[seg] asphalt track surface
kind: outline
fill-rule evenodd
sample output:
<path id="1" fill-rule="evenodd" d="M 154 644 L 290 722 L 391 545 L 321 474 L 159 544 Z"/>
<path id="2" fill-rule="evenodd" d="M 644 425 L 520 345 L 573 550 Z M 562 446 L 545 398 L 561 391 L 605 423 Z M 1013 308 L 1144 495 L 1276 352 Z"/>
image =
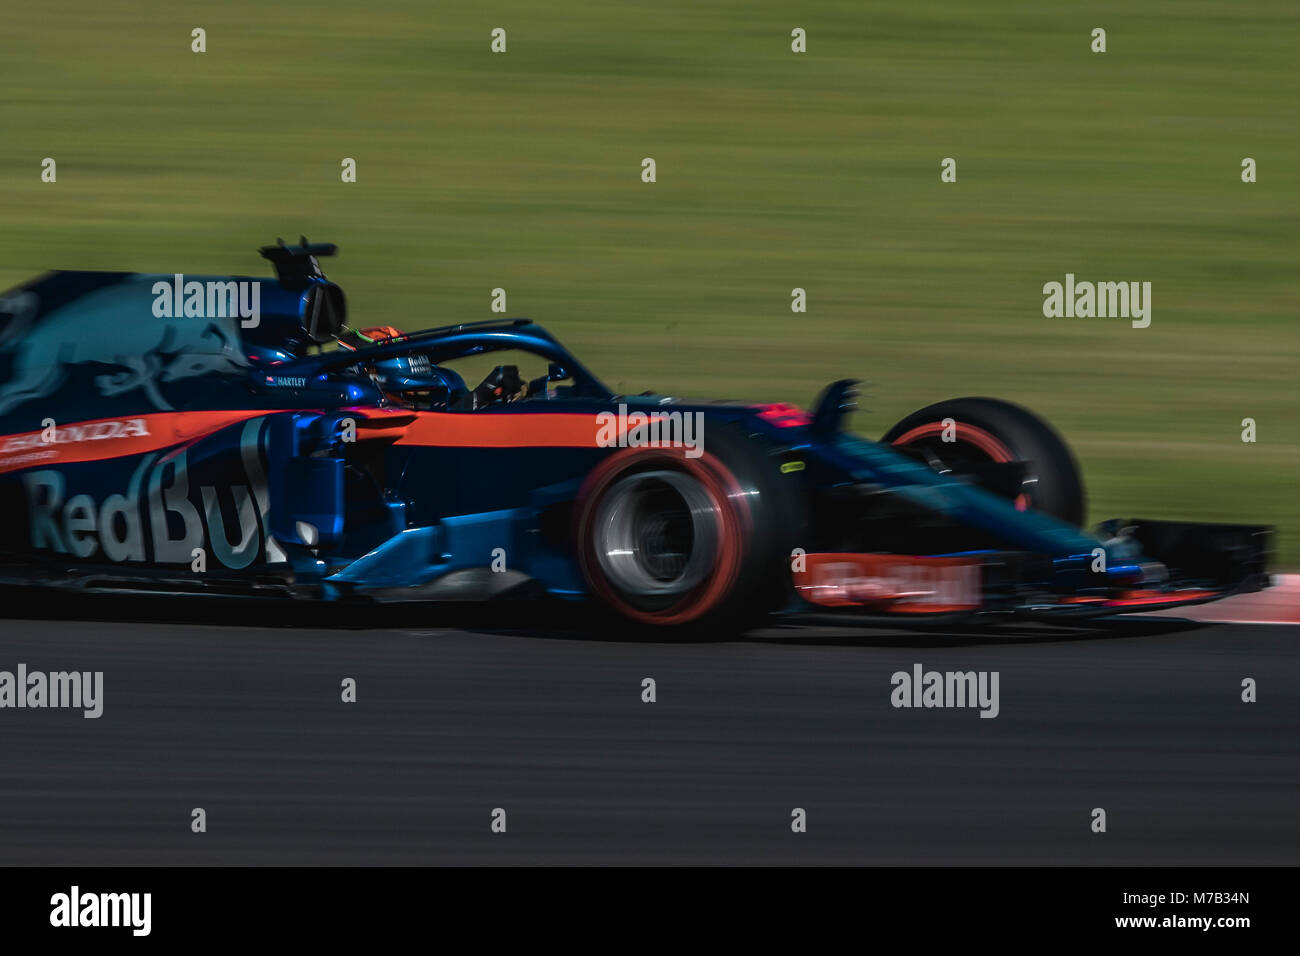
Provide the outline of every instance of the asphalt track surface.
<path id="1" fill-rule="evenodd" d="M 8 602 L 0 613 L 0 670 L 103 670 L 105 714 L 97 721 L 63 710 L 0 710 L 0 863 L 37 865 L 834 863 L 839 864 L 1294 864 L 1300 861 L 1300 627 L 1138 620 L 1081 628 L 1026 627 L 932 633 L 833 626 L 767 627 L 736 640 L 679 644 L 627 640 L 560 617 L 547 605 L 486 612 L 478 608 L 359 615 L 227 602 L 49 597 Z M 934 670 L 998 670 L 1001 715 L 981 720 L 975 710 L 893 708 L 890 676 L 917 663 Z M 1258 703 L 1240 701 L 1244 677 L 1258 680 Z M 790 832 L 794 807 L 808 811 L 807 833 Z M 208 832 L 190 832 L 194 807 L 207 810 Z M 357 680 L 357 703 L 339 699 L 344 677 Z M 1089 828 L 1095 806 L 1108 812 L 1106 834 Z M 506 809 L 507 832 L 491 833 L 491 812 Z M 657 681 L 657 702 L 640 700 L 645 676 Z"/>

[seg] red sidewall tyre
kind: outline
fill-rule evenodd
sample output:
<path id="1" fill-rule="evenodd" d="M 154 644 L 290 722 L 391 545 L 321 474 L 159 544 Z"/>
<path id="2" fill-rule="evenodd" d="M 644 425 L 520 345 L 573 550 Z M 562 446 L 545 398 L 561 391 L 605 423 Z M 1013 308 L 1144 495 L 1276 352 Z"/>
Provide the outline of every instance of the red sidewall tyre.
<path id="1" fill-rule="evenodd" d="M 591 472 L 581 487 L 575 506 L 574 531 L 576 551 L 583 578 L 591 594 L 620 617 L 640 625 L 689 628 L 704 624 L 733 624 L 768 609 L 782 592 L 777 584 L 788 559 L 787 534 L 794 534 L 792 495 L 776 482 L 776 469 L 754 442 L 736 435 L 724 424 L 709 432 L 707 446 L 699 457 L 689 458 L 681 448 L 637 448 L 615 451 Z M 601 556 L 602 520 L 611 521 L 609 508 L 617 508 L 618 489 L 634 483 L 638 475 L 650 480 L 665 474 L 689 487 L 696 503 L 691 515 L 705 512 L 710 534 L 693 538 L 691 559 L 707 569 L 700 580 L 677 594 L 652 598 L 622 588 Z"/>
<path id="2" fill-rule="evenodd" d="M 988 460 L 997 463 L 1019 461 L 1027 463 L 1027 480 L 1013 500 L 1019 509 L 1031 508 L 1045 512 L 1077 526 L 1081 525 L 1085 517 L 1086 503 L 1079 467 L 1065 440 L 1043 420 L 1025 408 L 999 399 L 973 397 L 949 400 L 926 407 L 908 416 L 887 431 L 880 441 L 905 449 L 934 439 L 943 433 L 947 419 L 953 422 L 957 441 L 965 444 Z M 937 452 L 942 458 L 942 445 Z"/>

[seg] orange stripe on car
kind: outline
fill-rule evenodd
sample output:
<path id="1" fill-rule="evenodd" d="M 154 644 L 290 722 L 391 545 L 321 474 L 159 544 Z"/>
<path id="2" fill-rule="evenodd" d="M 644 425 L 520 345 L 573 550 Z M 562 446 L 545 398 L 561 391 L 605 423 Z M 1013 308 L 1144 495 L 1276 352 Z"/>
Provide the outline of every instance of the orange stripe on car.
<path id="1" fill-rule="evenodd" d="M 0 473 L 49 465 L 98 461 L 148 453 L 204 437 L 227 427 L 269 413 L 264 410 L 231 410 L 225 411 L 158 413 L 54 424 L 54 441 L 45 441 L 46 430 L 0 436 Z"/>
<path id="2" fill-rule="evenodd" d="M 501 448 L 526 447 L 598 447 L 599 422 L 595 413 L 580 413 L 496 414 L 490 413 L 420 412 L 396 444 L 403 445 L 450 447 L 478 447 Z"/>
<path id="3" fill-rule="evenodd" d="M 55 424 L 55 441 L 44 441 L 45 430 L 0 436 L 0 473 L 43 466 L 107 460 L 153 452 L 201 438 L 227 427 L 274 411 L 260 409 L 193 412 L 168 412 Z M 565 413 L 529 414 L 490 414 L 415 412 L 405 409 L 351 408 L 339 410 L 357 415 L 359 430 L 386 433 L 389 440 L 398 432 L 397 445 L 437 447 L 598 447 L 598 423 L 595 414 Z"/>

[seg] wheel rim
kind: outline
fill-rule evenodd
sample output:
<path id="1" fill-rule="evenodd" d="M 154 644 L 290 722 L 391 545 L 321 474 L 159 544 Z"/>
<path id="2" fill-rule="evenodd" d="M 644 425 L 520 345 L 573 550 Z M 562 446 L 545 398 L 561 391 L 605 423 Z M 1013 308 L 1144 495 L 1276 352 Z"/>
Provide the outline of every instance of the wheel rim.
<path id="1" fill-rule="evenodd" d="M 715 562 L 721 535 L 722 518 L 718 501 L 696 478 L 681 472 L 663 470 L 634 473 L 616 480 L 603 495 L 595 516 L 592 541 L 596 562 L 608 581 L 635 603 L 673 601 L 691 592 L 706 579 Z"/>

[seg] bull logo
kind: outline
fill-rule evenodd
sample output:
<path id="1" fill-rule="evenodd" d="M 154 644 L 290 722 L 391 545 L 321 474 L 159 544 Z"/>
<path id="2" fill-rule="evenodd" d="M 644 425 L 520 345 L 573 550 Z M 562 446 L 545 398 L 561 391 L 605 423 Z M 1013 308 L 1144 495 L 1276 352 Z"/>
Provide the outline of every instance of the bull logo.
<path id="1" fill-rule="evenodd" d="M 39 306 L 35 295 L 28 290 L 0 299 L 0 313 L 11 316 L 0 335 L 0 349 L 14 354 L 9 381 L 0 386 L 0 414 L 26 402 L 52 394 L 63 383 L 71 367 L 91 362 L 120 369 L 94 377 L 101 395 L 109 397 L 140 389 L 157 410 L 174 410 L 158 390 L 158 385 L 215 372 L 239 370 L 250 365 L 241 348 L 237 317 L 154 317 L 148 277 L 142 276 L 87 295 L 50 312 L 34 323 Z"/>

